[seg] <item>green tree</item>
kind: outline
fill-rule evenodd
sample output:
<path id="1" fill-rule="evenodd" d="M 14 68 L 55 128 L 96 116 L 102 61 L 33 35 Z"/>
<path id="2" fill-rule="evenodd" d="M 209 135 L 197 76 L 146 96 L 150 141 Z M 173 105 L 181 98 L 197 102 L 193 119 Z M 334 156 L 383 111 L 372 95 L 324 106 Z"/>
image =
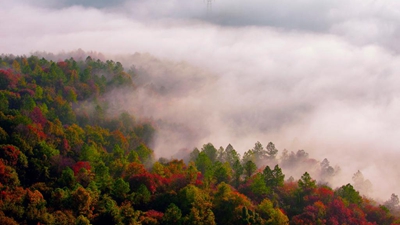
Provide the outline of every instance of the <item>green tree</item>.
<path id="1" fill-rule="evenodd" d="M 114 181 L 113 186 L 111 192 L 111 194 L 117 198 L 117 199 L 121 200 L 125 199 L 126 195 L 128 194 L 130 190 L 129 183 L 124 181 L 122 178 L 118 178 L 118 179 Z"/>
<path id="2" fill-rule="evenodd" d="M 182 213 L 180 209 L 173 203 L 171 203 L 167 208 L 164 214 L 162 219 L 161 224 L 166 225 L 174 224 L 176 225 L 180 225 L 182 222 L 181 217 L 182 219 Z"/>
<path id="3" fill-rule="evenodd" d="M 239 160 L 238 158 L 234 163 L 232 167 L 233 167 L 233 172 L 234 170 L 233 176 L 233 180 L 235 187 L 238 187 L 240 183 L 240 179 L 244 171 L 244 169 L 242 165 Z"/>
<path id="4" fill-rule="evenodd" d="M 47 159 L 49 159 L 53 156 L 59 155 L 59 150 L 55 149 L 48 145 L 45 141 L 40 141 L 35 149 L 35 153 L 37 157 L 41 157 L 41 156 L 45 155 Z"/>
<path id="5" fill-rule="evenodd" d="M 116 201 L 109 196 L 107 195 L 102 195 L 97 205 L 97 212 L 96 212 L 98 215 L 96 219 L 97 224 L 98 223 L 105 224 L 120 224 L 122 223 L 122 219 L 120 215 L 120 211 L 116 202 Z"/>
<path id="6" fill-rule="evenodd" d="M 95 181 L 100 190 L 104 192 L 108 192 L 112 186 L 112 179 L 110 175 L 109 169 L 106 164 L 102 161 L 100 161 L 95 167 Z"/>
<path id="7" fill-rule="evenodd" d="M 259 214 L 253 211 L 248 209 L 247 207 L 243 206 L 242 209 L 239 219 L 237 220 L 237 224 L 242 225 L 250 225 L 248 224 L 260 225 L 263 223 L 262 219 Z"/>
<path id="8" fill-rule="evenodd" d="M 219 183 L 224 182 L 229 183 L 232 174 L 232 170 L 228 162 L 224 163 L 218 162 L 214 164 L 214 172 L 213 176 L 216 180 L 218 184 Z"/>
<path id="9" fill-rule="evenodd" d="M 252 160 L 248 161 L 244 164 L 244 168 L 245 174 L 247 178 L 251 177 L 251 176 L 257 169 L 257 168 L 256 164 L 252 161 L 250 161 Z"/>
<path id="10" fill-rule="evenodd" d="M 336 190 L 335 193 L 335 195 L 342 197 L 343 199 L 349 203 L 351 203 L 359 205 L 362 203 L 362 198 L 359 194 L 359 192 L 355 190 L 351 184 L 346 184 L 348 185 L 344 185 Z"/>
<path id="11" fill-rule="evenodd" d="M 251 149 L 247 151 L 246 151 L 243 156 L 242 159 L 242 163 L 244 164 L 249 161 L 251 161 L 255 162 L 256 160 L 256 158 L 253 150 Z"/>
<path id="12" fill-rule="evenodd" d="M 211 161 L 213 164 L 216 161 L 217 157 L 217 149 L 210 143 L 203 145 L 202 151 L 200 152 L 204 152 L 208 157 Z"/>
<path id="13" fill-rule="evenodd" d="M 9 101 L 7 96 L 4 92 L 0 92 L 0 111 L 7 112 L 9 108 Z M 0 82 L 1 84 L 1 80 Z"/>
<path id="14" fill-rule="evenodd" d="M 71 203 L 71 200 L 70 191 L 67 189 L 56 188 L 52 193 L 51 196 L 51 205 L 52 205 L 57 209 L 63 209 L 68 208 Z"/>
<path id="15" fill-rule="evenodd" d="M 153 152 L 143 144 L 140 144 L 135 150 L 138 155 L 140 159 L 143 163 L 148 162 L 153 159 Z"/>
<path id="16" fill-rule="evenodd" d="M 72 188 L 76 183 L 76 181 L 73 170 L 69 167 L 67 167 L 62 171 L 61 176 L 58 180 L 59 183 L 61 187 L 65 187 Z"/>
<path id="17" fill-rule="evenodd" d="M 264 170 L 263 169 L 263 173 L 266 185 L 275 189 L 275 188 L 283 186 L 284 182 L 285 175 L 282 172 L 281 168 L 277 165 L 274 168 L 274 170 L 271 170 L 269 166 L 266 166 Z"/>
<path id="18" fill-rule="evenodd" d="M 147 185 L 141 184 L 140 185 L 138 189 L 135 193 L 134 196 L 134 200 L 135 204 L 144 206 L 145 205 L 150 202 L 151 194 L 150 192 L 146 186 Z"/>
<path id="19" fill-rule="evenodd" d="M 201 173 L 205 175 L 207 171 L 209 171 L 211 168 L 213 163 L 212 162 L 212 161 L 205 152 L 200 152 L 197 158 L 196 159 L 195 164 L 197 168 Z"/>
<path id="20" fill-rule="evenodd" d="M 312 189 L 316 188 L 316 181 L 312 179 L 308 172 L 306 172 L 300 177 L 302 178 L 298 181 L 298 185 L 300 189 L 305 190 Z"/>
<path id="21" fill-rule="evenodd" d="M 236 161 L 239 160 L 240 162 L 240 154 L 235 150 L 231 144 L 229 144 L 225 149 L 225 153 L 224 151 L 225 157 L 225 161 L 229 163 L 232 167 Z"/>
<path id="22" fill-rule="evenodd" d="M 100 160 L 100 154 L 94 145 L 90 145 L 84 144 L 81 151 L 79 159 L 81 161 L 98 162 L 96 161 Z"/>
<path id="23" fill-rule="evenodd" d="M 270 188 L 266 186 L 266 184 L 264 180 L 264 176 L 260 173 L 258 173 L 252 177 L 250 187 L 251 193 L 253 193 L 255 197 L 254 199 L 258 202 L 259 202 L 267 196 L 270 192 Z"/>
<path id="24" fill-rule="evenodd" d="M 22 110 L 32 111 L 36 106 L 36 103 L 32 97 L 24 97 L 22 103 Z"/>
<path id="25" fill-rule="evenodd" d="M 291 210 L 293 214 L 301 214 L 302 209 L 306 206 L 307 202 L 305 197 L 310 194 L 315 190 L 316 186 L 316 181 L 312 179 L 308 172 L 305 172 L 301 177 L 298 182 L 298 186 L 295 192 L 296 199 L 296 203 L 294 205 Z"/>

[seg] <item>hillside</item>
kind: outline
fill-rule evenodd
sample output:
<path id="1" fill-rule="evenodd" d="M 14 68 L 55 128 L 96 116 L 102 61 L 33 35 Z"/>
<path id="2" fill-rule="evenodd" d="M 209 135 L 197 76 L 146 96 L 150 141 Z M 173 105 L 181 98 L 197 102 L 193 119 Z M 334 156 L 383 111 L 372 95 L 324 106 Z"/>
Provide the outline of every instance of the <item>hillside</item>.
<path id="1" fill-rule="evenodd" d="M 195 149 L 184 159 L 157 159 L 151 147 L 153 138 L 157 130 L 157 122 L 150 119 L 140 119 L 126 111 L 108 110 L 112 100 L 105 95 L 116 89 L 134 90 L 143 85 L 134 70 L 125 70 L 121 63 L 110 60 L 103 61 L 87 57 L 84 61 L 71 58 L 56 62 L 35 56 L 19 57 L 2 55 L 0 62 L 0 224 L 248 224 L 400 224 L 398 197 L 394 193 L 386 203 L 380 204 L 362 195 L 359 191 L 368 191 L 368 182 L 359 171 L 353 175 L 354 184 L 346 184 L 336 189 L 329 186 L 329 182 L 338 170 L 329 165 L 327 158 L 321 162 L 309 157 L 303 149 L 295 152 L 282 151 L 282 156 L 278 158 L 278 150 L 271 141 L 265 147 L 259 142 L 242 156 L 231 145 L 217 149 L 212 143 L 206 143 L 199 149 Z M 284 175 L 282 171 L 299 168 L 303 165 L 316 168 L 312 174 L 318 174 L 318 181 L 305 171 L 298 181 Z M 153 95 L 163 95 L 162 91 L 155 91 Z"/>

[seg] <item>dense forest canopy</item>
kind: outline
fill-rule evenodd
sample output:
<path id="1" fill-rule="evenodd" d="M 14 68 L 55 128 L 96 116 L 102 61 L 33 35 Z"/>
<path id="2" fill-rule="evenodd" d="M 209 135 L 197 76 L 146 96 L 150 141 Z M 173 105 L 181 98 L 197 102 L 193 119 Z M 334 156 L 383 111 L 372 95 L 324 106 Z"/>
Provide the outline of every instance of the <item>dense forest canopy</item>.
<path id="1" fill-rule="evenodd" d="M 125 70 L 121 63 L 110 60 L 103 61 L 89 56 L 84 60 L 69 58 L 58 61 L 53 61 L 33 55 L 29 57 L 2 55 L 0 59 L 0 224 L 244 224 L 400 224 L 400 209 L 398 196 L 393 193 L 386 202 L 377 202 L 367 197 L 373 184 L 359 171 L 354 171 L 353 182 L 334 188 L 330 183 L 340 171 L 339 167 L 331 166 L 328 158 L 321 161 L 311 158 L 304 149 L 293 152 L 278 149 L 273 142 L 264 143 L 258 142 L 242 155 L 231 145 L 219 148 L 208 142 L 192 150 L 183 159 L 165 158 L 156 158 L 152 149 L 152 140 L 157 130 L 158 121 L 138 119 L 132 112 L 114 110 L 110 114 L 111 99 L 104 97 L 111 91 L 117 89 L 134 90 L 145 84 L 134 69 Z M 148 95 L 164 95 L 165 91 L 150 86 Z M 285 175 L 285 171 L 297 172 L 298 179 Z"/>

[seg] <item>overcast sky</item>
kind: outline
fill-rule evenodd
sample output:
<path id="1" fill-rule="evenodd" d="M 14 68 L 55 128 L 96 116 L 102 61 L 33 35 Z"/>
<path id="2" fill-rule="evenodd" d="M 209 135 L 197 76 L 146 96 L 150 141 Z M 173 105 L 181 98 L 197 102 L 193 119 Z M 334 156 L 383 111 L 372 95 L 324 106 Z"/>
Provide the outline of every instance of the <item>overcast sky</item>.
<path id="1" fill-rule="evenodd" d="M 172 132 L 166 128 L 160 131 L 154 148 L 158 155 L 165 156 L 183 147 L 189 148 L 198 147 L 207 142 L 225 146 L 230 142 L 241 153 L 250 148 L 259 140 L 265 145 L 272 140 L 279 149 L 297 150 L 302 148 L 319 160 L 328 157 L 332 164 L 344 167 L 345 181 L 351 182 L 351 176 L 359 169 L 375 183 L 380 183 L 379 193 L 392 193 L 400 185 L 398 164 L 400 140 L 400 77 L 399 39 L 400 15 L 400 2 L 363 0 L 344 1 L 306 0 L 293 1 L 251 0 L 218 0 L 213 2 L 212 13 L 207 13 L 205 0 L 122 0 L 112 1 L 0 0 L 0 53 L 19 55 L 40 51 L 56 53 L 73 51 L 79 49 L 100 52 L 107 56 L 121 59 L 128 68 L 131 64 L 144 69 L 154 78 L 153 82 L 174 90 L 171 95 L 149 100 L 145 94 L 126 95 L 114 91 L 110 96 L 123 102 L 127 109 L 134 111 L 137 104 L 143 104 L 140 116 L 170 121 L 181 128 Z"/>

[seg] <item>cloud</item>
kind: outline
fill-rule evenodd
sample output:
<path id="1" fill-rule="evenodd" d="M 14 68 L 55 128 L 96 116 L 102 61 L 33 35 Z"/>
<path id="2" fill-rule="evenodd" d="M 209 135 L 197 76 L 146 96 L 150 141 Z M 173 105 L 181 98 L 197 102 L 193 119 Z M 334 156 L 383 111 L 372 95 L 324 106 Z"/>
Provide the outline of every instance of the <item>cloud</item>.
<path id="1" fill-rule="evenodd" d="M 87 51 L 101 52 L 108 57 L 121 60 L 128 69 L 133 64 L 154 88 L 165 91 L 165 95 L 149 97 L 145 89 L 135 94 L 114 92 L 110 93 L 111 97 L 142 117 L 151 117 L 160 122 L 160 130 L 155 145 L 156 154 L 164 156 L 174 153 L 182 148 L 201 147 L 203 143 L 212 142 L 217 146 L 231 144 L 242 153 L 253 146 L 257 140 L 265 144 L 272 140 L 280 150 L 293 150 L 304 149 L 317 159 L 328 158 L 332 164 L 341 166 L 345 175 L 344 181 L 351 182 L 351 177 L 359 168 L 372 182 L 381 184 L 387 181 L 380 193 L 391 193 L 400 183 L 397 163 L 400 129 L 398 116 L 400 112 L 398 77 L 400 70 L 397 44 L 399 19 L 396 9 L 397 3 L 386 1 L 355 1 L 351 3 L 343 1 L 330 2 L 326 1 L 231 1 L 221 0 L 214 2 L 213 15 L 207 15 L 203 1 L 120 1 L 111 6 L 103 2 L 88 1 L 78 5 L 71 1 L 58 2 L 41 0 L 35 3 L 21 1 L 1 1 L 0 12 L 4 19 L 0 23 L 0 48 L 2 53 L 25 54 L 36 51 L 67 52 L 81 48 Z"/>

